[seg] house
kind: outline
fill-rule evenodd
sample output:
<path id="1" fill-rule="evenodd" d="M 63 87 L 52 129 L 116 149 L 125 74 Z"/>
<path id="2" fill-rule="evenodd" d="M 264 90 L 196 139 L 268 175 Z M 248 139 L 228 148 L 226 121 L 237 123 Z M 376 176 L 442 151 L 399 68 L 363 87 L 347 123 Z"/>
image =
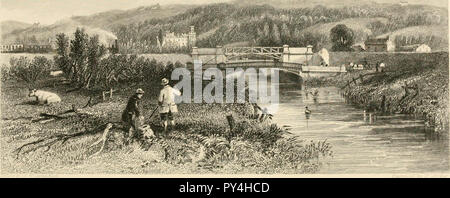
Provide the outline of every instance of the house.
<path id="1" fill-rule="evenodd" d="M 366 41 L 364 43 L 367 52 L 391 52 L 395 51 L 395 46 L 394 42 L 391 41 L 389 36 L 382 38 L 378 38 L 368 37 Z"/>
<path id="2" fill-rule="evenodd" d="M 195 46 L 196 42 L 196 35 L 195 31 L 194 26 L 190 26 L 190 28 L 191 28 L 189 33 L 185 34 L 184 33 L 179 35 L 174 33 L 175 32 L 170 32 L 166 31 L 165 35 L 163 37 L 162 43 L 159 43 L 159 38 L 157 38 L 158 44 L 158 46 L 165 48 L 178 48 L 182 47 Z"/>
<path id="3" fill-rule="evenodd" d="M 426 53 L 427 53 L 431 52 L 431 48 L 428 45 L 424 44 L 413 44 L 415 45 L 411 45 L 403 46 L 399 47 L 399 51 L 408 52 Z"/>
<path id="4" fill-rule="evenodd" d="M 20 53 L 24 52 L 37 53 L 46 53 L 52 51 L 53 49 L 52 45 L 48 44 L 11 44 L 7 45 L 0 45 L 0 49 L 1 53 Z"/>
<path id="5" fill-rule="evenodd" d="M 359 43 L 361 44 L 356 44 L 351 47 L 355 52 L 361 52 L 365 51 L 365 48 L 364 43 Z"/>
<path id="6" fill-rule="evenodd" d="M 431 52 L 431 48 L 427 45 L 425 44 L 424 44 L 420 45 L 420 46 L 416 48 L 415 52 L 426 53 L 427 53 Z"/>
<path id="7" fill-rule="evenodd" d="M 402 1 L 398 3 L 400 4 L 398 5 L 403 6 L 407 6 L 409 3 L 406 1 Z"/>
<path id="8" fill-rule="evenodd" d="M 0 45 L 0 49 L 1 53 L 8 53 L 23 52 L 24 50 L 24 45 L 22 44 L 10 44 L 8 45 Z"/>

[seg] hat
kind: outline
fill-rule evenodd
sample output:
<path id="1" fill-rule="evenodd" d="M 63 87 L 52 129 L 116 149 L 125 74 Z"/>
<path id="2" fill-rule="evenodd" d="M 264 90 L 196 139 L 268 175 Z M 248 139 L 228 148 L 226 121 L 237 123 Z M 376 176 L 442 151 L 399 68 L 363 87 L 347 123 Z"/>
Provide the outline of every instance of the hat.
<path id="1" fill-rule="evenodd" d="M 169 82 L 169 80 L 165 78 L 163 78 L 161 82 L 161 85 L 167 85 Z"/>
<path id="2" fill-rule="evenodd" d="M 136 94 L 144 94 L 145 92 L 140 88 L 139 87 L 136 91 Z"/>

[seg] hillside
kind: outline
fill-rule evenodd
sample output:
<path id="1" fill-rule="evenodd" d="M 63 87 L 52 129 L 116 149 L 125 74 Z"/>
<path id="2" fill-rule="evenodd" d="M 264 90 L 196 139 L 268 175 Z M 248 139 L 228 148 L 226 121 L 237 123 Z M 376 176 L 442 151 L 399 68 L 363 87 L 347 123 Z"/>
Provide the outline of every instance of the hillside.
<path id="1" fill-rule="evenodd" d="M 234 3 L 241 6 L 264 5 L 269 5 L 278 8 L 286 9 L 303 8 L 311 8 L 317 6 L 322 6 L 326 5 L 328 7 L 343 7 L 349 5 L 371 5 L 375 4 L 371 1 L 367 0 L 353 1 L 355 0 L 341 0 L 337 1 L 331 0 L 317 0 L 313 1 L 309 0 L 236 0 Z"/>
<path id="2" fill-rule="evenodd" d="M 184 12 L 188 9 L 194 7 L 191 5 L 171 5 L 165 6 L 153 5 L 155 6 L 140 7 L 128 10 L 113 10 L 92 15 L 86 16 L 77 16 L 61 20 L 53 24 L 46 26 L 37 25 L 31 26 L 26 26 L 22 29 L 18 29 L 13 33 L 10 31 L 2 35 L 2 39 L 6 44 L 15 42 L 18 38 L 22 39 L 24 37 L 35 37 L 38 43 L 48 43 L 49 38 L 54 39 L 56 34 L 61 33 L 71 36 L 78 26 L 79 27 L 84 28 L 89 35 L 98 34 L 102 42 L 106 44 L 111 44 L 113 40 L 117 38 L 110 30 L 114 29 L 116 27 L 126 24 L 138 23 L 146 20 L 163 18 L 173 16 Z M 24 39 L 26 42 L 31 39 Z M 13 27 L 15 26 L 9 25 L 9 26 Z"/>
<path id="3" fill-rule="evenodd" d="M 11 43 L 15 42 L 17 37 L 23 37 L 31 35 L 36 38 L 37 42 L 43 44 L 49 42 L 49 38 L 54 39 L 57 33 L 64 33 L 70 37 L 72 37 L 77 27 L 84 28 L 86 32 L 90 35 L 94 35 L 95 34 L 99 35 L 99 39 L 101 43 L 107 44 L 111 44 L 117 37 L 113 34 L 103 29 L 85 26 L 78 22 L 70 19 L 66 19 L 57 22 L 54 24 L 47 26 L 32 26 L 28 28 L 22 29 L 21 31 L 8 34 L 4 35 L 3 39 L 4 43 Z"/>
<path id="4" fill-rule="evenodd" d="M 26 28 L 31 26 L 31 24 L 26 23 L 17 21 L 13 21 L 9 20 L 10 21 L 2 21 L 0 24 L 0 31 L 1 35 L 10 33 L 16 30 L 18 30 Z"/>
<path id="5" fill-rule="evenodd" d="M 376 22 L 380 22 L 384 24 L 388 24 L 388 18 L 383 18 L 378 17 L 374 18 L 354 18 L 346 19 L 341 21 L 329 23 L 323 23 L 312 26 L 305 29 L 300 32 L 303 34 L 309 33 L 318 35 L 322 35 L 328 39 L 325 41 L 329 41 L 330 32 L 332 28 L 339 24 L 343 24 L 354 31 L 355 35 L 355 43 L 359 43 L 364 41 L 367 36 L 374 34 L 370 28 L 370 24 Z M 331 48 L 331 43 L 327 42 L 330 43 L 322 47 Z"/>
<path id="6" fill-rule="evenodd" d="M 152 6 L 144 6 L 128 10 L 114 10 L 100 13 L 88 16 L 80 16 L 72 17 L 72 20 L 76 21 L 83 25 L 88 26 L 100 28 L 108 30 L 112 30 L 113 28 L 123 24 L 138 23 L 142 22 L 146 20 L 153 19 L 164 18 L 177 15 L 182 13 L 189 9 L 195 7 L 191 5 L 174 5 L 160 6 L 159 4 Z"/>
<path id="7" fill-rule="evenodd" d="M 354 6 L 369 5 L 373 6 L 387 4 L 391 4 L 398 5 L 402 2 L 405 2 L 405 0 L 357 0 L 359 1 L 351 0 L 338 0 L 340 1 L 332 0 L 312 0 L 314 1 L 308 0 L 235 0 L 235 4 L 244 6 L 255 5 L 262 5 L 266 4 L 278 8 L 288 9 L 303 8 L 311 8 L 317 6 L 335 7 Z M 411 5 L 424 4 L 430 6 L 448 7 L 447 2 L 443 1 L 440 2 L 436 1 L 408 0 L 409 4 Z"/>
<path id="8" fill-rule="evenodd" d="M 384 37 L 388 35 L 396 40 L 396 44 L 399 45 L 423 44 L 426 44 L 431 47 L 433 51 L 448 50 L 448 33 L 449 35 L 448 28 L 442 26 L 414 26 L 410 27 L 404 28 L 393 32 L 384 34 L 378 37 Z"/>
<path id="9" fill-rule="evenodd" d="M 380 35 L 416 26 L 433 27 L 447 27 L 448 22 L 447 9 L 439 7 L 429 6 L 386 4 L 382 2 L 368 5 L 366 1 L 350 4 L 351 0 L 346 0 L 343 5 L 352 5 L 350 6 L 337 6 L 329 0 L 317 0 L 316 3 L 327 6 L 308 6 L 315 4 L 311 1 L 299 0 L 281 0 L 278 5 L 274 5 L 274 0 L 264 0 L 252 5 L 253 0 L 246 0 L 241 2 L 212 4 L 198 6 L 188 5 L 147 6 L 128 10 L 113 10 L 92 15 L 72 17 L 48 26 L 33 26 L 4 35 L 3 39 L 8 42 L 13 42 L 25 36 L 32 36 L 40 42 L 48 42 L 48 38 L 52 38 L 61 31 L 71 36 L 77 27 L 84 27 L 89 35 L 99 34 L 103 43 L 110 43 L 117 38 L 121 46 L 122 53 L 160 53 L 156 46 L 156 39 L 160 31 L 171 31 L 177 34 L 189 32 L 189 26 L 195 26 L 195 30 L 198 36 L 197 41 L 197 47 L 214 47 L 218 45 L 239 45 L 280 46 L 284 44 L 292 46 L 300 46 L 313 45 L 315 50 L 330 46 L 329 35 L 331 28 L 338 24 L 345 24 L 356 32 L 356 43 L 363 41 L 367 35 Z M 185 53 L 185 51 L 172 51 L 164 53 Z M 292 6 L 288 9 L 283 9 L 283 4 Z"/>

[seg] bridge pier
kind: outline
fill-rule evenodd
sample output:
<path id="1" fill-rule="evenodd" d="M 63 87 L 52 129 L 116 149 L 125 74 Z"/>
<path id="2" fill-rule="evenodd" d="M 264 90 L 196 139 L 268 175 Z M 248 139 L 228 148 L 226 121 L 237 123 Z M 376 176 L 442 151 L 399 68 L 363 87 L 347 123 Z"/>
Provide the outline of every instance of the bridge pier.
<path id="1" fill-rule="evenodd" d="M 216 46 L 216 61 L 215 59 L 216 63 L 215 61 L 216 64 L 226 63 L 227 61 L 227 59 L 223 50 L 222 46 Z"/>

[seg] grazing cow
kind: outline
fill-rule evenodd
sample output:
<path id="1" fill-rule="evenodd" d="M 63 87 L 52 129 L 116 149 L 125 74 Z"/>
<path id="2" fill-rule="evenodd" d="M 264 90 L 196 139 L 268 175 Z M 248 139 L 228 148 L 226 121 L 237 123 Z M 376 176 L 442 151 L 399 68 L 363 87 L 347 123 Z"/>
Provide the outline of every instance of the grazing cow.
<path id="1" fill-rule="evenodd" d="M 43 104 L 56 103 L 61 102 L 61 99 L 57 94 L 41 90 L 31 89 L 30 88 L 29 97 L 36 97 L 36 102 L 37 100 L 38 104 Z"/>

